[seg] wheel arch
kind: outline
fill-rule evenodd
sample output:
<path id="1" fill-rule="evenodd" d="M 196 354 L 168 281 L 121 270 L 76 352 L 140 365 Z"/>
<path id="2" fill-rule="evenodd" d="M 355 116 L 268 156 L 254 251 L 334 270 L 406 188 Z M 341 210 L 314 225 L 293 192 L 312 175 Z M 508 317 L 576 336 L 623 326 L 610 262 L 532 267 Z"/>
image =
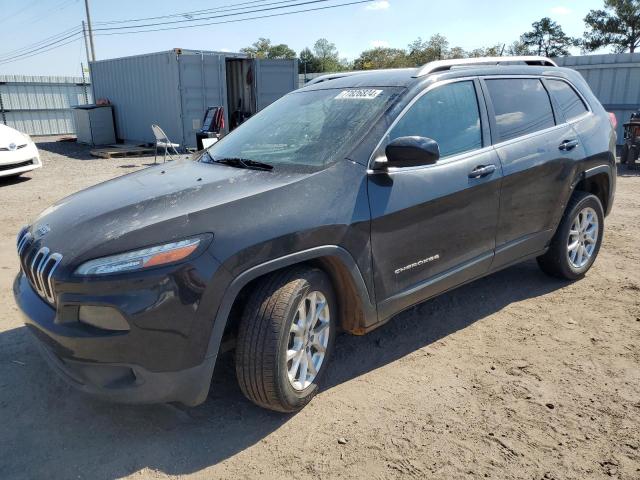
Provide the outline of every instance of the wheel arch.
<path id="1" fill-rule="evenodd" d="M 355 261 L 349 252 L 337 245 L 327 245 L 298 252 L 254 266 L 235 277 L 226 290 L 216 314 L 207 352 L 207 358 L 217 355 L 224 335 L 238 316 L 233 314 L 234 308 L 239 310 L 239 303 L 256 282 L 265 276 L 280 270 L 297 265 L 306 265 L 323 270 L 330 278 L 334 286 L 340 310 L 340 329 L 355 334 L 364 334 L 367 326 L 377 323 L 377 312 L 374 300 Z"/>
<path id="2" fill-rule="evenodd" d="M 582 191 L 590 193 L 598 197 L 602 205 L 605 215 L 609 214 L 611 207 L 611 196 L 614 189 L 611 168 L 609 165 L 601 165 L 585 171 L 579 174 L 574 182 L 574 186 L 571 192 Z"/>

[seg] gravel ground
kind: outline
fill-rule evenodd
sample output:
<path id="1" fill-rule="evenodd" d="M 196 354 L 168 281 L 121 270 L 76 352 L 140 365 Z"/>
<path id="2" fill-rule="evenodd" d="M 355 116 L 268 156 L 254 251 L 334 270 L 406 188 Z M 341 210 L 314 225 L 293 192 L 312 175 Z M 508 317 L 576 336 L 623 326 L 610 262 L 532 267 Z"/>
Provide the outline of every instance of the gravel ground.
<path id="1" fill-rule="evenodd" d="M 87 478 L 91 479 L 188 477 L 193 478 L 417 478 L 580 479 L 603 478 L 640 479 L 640 176 L 620 170 L 614 212 L 607 220 L 605 241 L 595 266 L 583 280 L 571 284 L 545 277 L 531 261 L 467 285 L 404 313 L 385 326 L 364 337 L 340 336 L 324 390 L 301 413 L 285 416 L 261 410 L 244 399 L 234 379 L 231 358 L 223 358 L 217 365 L 209 400 L 197 408 L 182 408 L 166 405 L 132 407 L 102 403 L 71 390 L 52 373 L 31 344 L 11 295 L 11 283 L 18 269 L 14 240 L 18 229 L 55 200 L 90 185 L 146 166 L 154 160 L 144 157 L 104 160 L 91 159 L 86 147 L 40 139 L 44 168 L 13 181 L 0 182 L 0 478 Z"/>

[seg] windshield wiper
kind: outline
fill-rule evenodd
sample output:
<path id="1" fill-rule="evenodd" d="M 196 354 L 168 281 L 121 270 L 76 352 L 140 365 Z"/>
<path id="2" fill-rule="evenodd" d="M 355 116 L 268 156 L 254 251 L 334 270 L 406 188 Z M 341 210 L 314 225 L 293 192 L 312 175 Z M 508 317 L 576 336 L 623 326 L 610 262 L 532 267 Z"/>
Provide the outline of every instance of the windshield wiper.
<path id="1" fill-rule="evenodd" d="M 257 170 L 270 171 L 273 169 L 273 166 L 269 164 L 249 159 L 237 158 L 214 158 L 212 162 L 220 163 L 234 167 L 239 168 L 253 169 Z"/>

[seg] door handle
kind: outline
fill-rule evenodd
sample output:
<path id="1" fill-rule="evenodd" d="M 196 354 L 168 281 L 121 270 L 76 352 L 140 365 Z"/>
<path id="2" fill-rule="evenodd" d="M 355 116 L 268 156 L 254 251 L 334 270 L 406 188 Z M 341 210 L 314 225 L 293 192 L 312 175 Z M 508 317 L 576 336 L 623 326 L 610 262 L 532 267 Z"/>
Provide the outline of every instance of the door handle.
<path id="1" fill-rule="evenodd" d="M 573 149 L 579 145 L 579 142 L 576 140 L 565 140 L 560 144 L 558 148 L 562 151 L 569 151 Z"/>
<path id="2" fill-rule="evenodd" d="M 475 168 L 468 174 L 469 178 L 481 178 L 490 175 L 496 171 L 496 167 L 493 163 L 489 165 L 480 165 Z"/>

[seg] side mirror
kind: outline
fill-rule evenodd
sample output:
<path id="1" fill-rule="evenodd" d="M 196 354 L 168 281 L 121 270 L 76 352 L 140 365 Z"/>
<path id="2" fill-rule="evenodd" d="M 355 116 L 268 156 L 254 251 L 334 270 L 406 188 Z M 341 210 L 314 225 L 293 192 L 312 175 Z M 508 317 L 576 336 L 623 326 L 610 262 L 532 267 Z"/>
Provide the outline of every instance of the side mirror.
<path id="1" fill-rule="evenodd" d="M 440 157 L 439 147 L 436 141 L 430 138 L 414 136 L 396 138 L 387 145 L 385 150 L 387 161 L 385 165 L 387 168 L 392 167 L 409 167 L 435 164 Z"/>

